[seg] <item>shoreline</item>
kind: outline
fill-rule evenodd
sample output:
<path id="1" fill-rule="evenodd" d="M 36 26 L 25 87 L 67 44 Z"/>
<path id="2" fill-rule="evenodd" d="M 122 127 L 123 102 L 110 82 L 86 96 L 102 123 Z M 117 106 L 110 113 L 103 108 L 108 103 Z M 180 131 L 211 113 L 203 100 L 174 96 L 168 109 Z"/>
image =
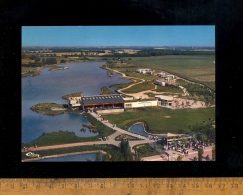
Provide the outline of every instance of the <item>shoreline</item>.
<path id="1" fill-rule="evenodd" d="M 99 152 L 103 154 L 108 154 L 110 159 L 111 155 L 103 150 L 92 150 L 90 151 L 75 152 L 69 153 L 59 154 L 46 156 L 35 158 L 33 158 L 21 160 L 21 162 L 29 162 L 43 159 L 52 158 L 60 157 L 64 156 L 68 156 L 82 154 L 97 153 Z"/>
<path id="2" fill-rule="evenodd" d="M 47 64 L 40 67 L 36 67 L 36 71 L 35 69 L 36 73 L 35 71 L 32 75 L 23 75 L 26 74 L 21 72 L 21 77 L 26 77 L 30 76 L 32 77 L 39 76 L 42 70 L 44 70 L 44 69 L 49 67 L 51 68 L 49 69 L 54 68 L 59 65 L 63 65 L 71 63 L 80 62 L 101 62 L 105 60 L 91 60 L 93 61 L 85 60 L 80 60 L 76 61 L 71 61 L 63 63 L 53 64 L 51 65 L 47 65 Z M 60 69 L 63 70 L 67 70 L 65 69 Z M 21 63 L 21 67 L 22 69 L 22 65 Z"/>

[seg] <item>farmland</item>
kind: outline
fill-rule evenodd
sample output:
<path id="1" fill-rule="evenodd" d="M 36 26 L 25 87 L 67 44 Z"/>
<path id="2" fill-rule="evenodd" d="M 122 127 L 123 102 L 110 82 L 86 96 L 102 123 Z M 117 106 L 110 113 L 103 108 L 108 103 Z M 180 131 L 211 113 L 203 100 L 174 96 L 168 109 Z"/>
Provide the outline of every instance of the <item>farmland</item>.
<path id="1" fill-rule="evenodd" d="M 164 56 L 142 57 L 131 57 L 131 61 L 128 65 L 126 64 L 121 64 L 115 65 L 115 69 L 124 73 L 129 76 L 135 76 L 139 78 L 146 78 L 146 80 L 154 79 L 154 77 L 148 75 L 144 75 L 135 73 L 135 70 L 139 68 L 148 68 L 153 69 L 157 72 L 160 72 L 162 70 L 196 80 L 209 85 L 215 90 L 215 65 L 214 63 L 215 59 L 215 55 L 195 56 L 187 56 L 175 55 L 173 56 Z"/>

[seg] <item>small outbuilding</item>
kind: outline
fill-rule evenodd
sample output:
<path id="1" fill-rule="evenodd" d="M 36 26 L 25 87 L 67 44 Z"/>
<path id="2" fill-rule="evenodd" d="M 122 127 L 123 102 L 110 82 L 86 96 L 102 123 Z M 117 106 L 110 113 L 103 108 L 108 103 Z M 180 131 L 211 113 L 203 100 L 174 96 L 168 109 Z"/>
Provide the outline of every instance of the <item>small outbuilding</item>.
<path id="1" fill-rule="evenodd" d="M 150 69 L 146 68 L 147 69 L 137 69 L 136 71 L 137 73 L 141 73 L 144 74 L 154 72 Z"/>
<path id="2" fill-rule="evenodd" d="M 68 103 L 69 107 L 80 107 L 81 105 L 81 96 L 79 97 L 71 97 L 68 99 Z"/>
<path id="3" fill-rule="evenodd" d="M 165 86 L 166 85 L 166 81 L 165 83 L 164 79 L 160 79 L 158 80 L 157 80 L 153 83 L 160 86 Z"/>
<path id="4" fill-rule="evenodd" d="M 160 105 L 167 106 L 171 106 L 173 101 L 174 101 L 174 97 L 172 96 L 158 95 L 156 95 L 155 98 L 158 98 L 158 102 L 160 102 Z"/>
<path id="5" fill-rule="evenodd" d="M 156 74 L 158 75 L 156 76 L 161 77 L 165 77 L 166 75 L 166 73 L 162 72 Z"/>

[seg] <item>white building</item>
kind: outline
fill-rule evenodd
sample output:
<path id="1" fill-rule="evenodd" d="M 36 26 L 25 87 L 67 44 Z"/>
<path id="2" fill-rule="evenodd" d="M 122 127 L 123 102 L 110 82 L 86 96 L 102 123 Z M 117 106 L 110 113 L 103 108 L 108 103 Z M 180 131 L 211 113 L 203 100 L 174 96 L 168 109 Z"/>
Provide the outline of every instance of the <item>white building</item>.
<path id="1" fill-rule="evenodd" d="M 124 103 L 124 107 L 125 109 L 130 108 L 136 108 L 147 107 L 158 106 L 158 100 L 150 100 L 146 101 L 140 101 L 130 102 L 126 102 Z"/>
<path id="2" fill-rule="evenodd" d="M 155 98 L 158 98 L 158 103 L 159 101 L 158 105 L 171 106 L 173 101 L 174 101 L 174 97 L 172 96 L 158 95 L 156 95 Z"/>
<path id="3" fill-rule="evenodd" d="M 139 73 L 143 73 L 144 74 L 154 72 L 150 69 L 137 69 L 136 72 Z"/>
<path id="4" fill-rule="evenodd" d="M 156 74 L 158 75 L 156 76 L 161 77 L 165 77 L 166 75 L 166 73 L 162 72 Z"/>
<path id="5" fill-rule="evenodd" d="M 158 79 L 160 80 L 157 80 L 153 83 L 160 86 L 165 86 L 166 84 L 166 82 L 162 79 Z"/>
<path id="6" fill-rule="evenodd" d="M 166 75 L 166 78 L 173 79 L 175 79 L 175 76 L 173 75 Z"/>
<path id="7" fill-rule="evenodd" d="M 79 97 L 70 97 L 68 100 L 69 107 L 77 107 L 81 106 L 81 96 Z"/>

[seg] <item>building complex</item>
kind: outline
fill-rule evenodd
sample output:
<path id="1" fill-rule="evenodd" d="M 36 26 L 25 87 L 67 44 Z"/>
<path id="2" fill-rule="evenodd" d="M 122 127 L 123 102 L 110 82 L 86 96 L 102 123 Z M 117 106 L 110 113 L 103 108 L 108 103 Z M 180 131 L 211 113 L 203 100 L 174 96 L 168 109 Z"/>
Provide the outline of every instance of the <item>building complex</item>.
<path id="1" fill-rule="evenodd" d="M 174 97 L 172 96 L 159 95 L 154 98 L 146 99 L 137 99 L 133 97 L 129 97 L 122 95 L 118 94 L 114 94 L 112 95 L 104 95 L 88 96 L 70 97 L 68 100 L 68 106 L 72 108 L 74 108 L 78 107 L 84 110 L 88 109 L 89 110 L 94 110 L 99 113 L 106 114 L 124 112 L 124 109 L 137 108 L 147 107 L 160 106 L 170 106 L 171 103 L 174 99 Z"/>

